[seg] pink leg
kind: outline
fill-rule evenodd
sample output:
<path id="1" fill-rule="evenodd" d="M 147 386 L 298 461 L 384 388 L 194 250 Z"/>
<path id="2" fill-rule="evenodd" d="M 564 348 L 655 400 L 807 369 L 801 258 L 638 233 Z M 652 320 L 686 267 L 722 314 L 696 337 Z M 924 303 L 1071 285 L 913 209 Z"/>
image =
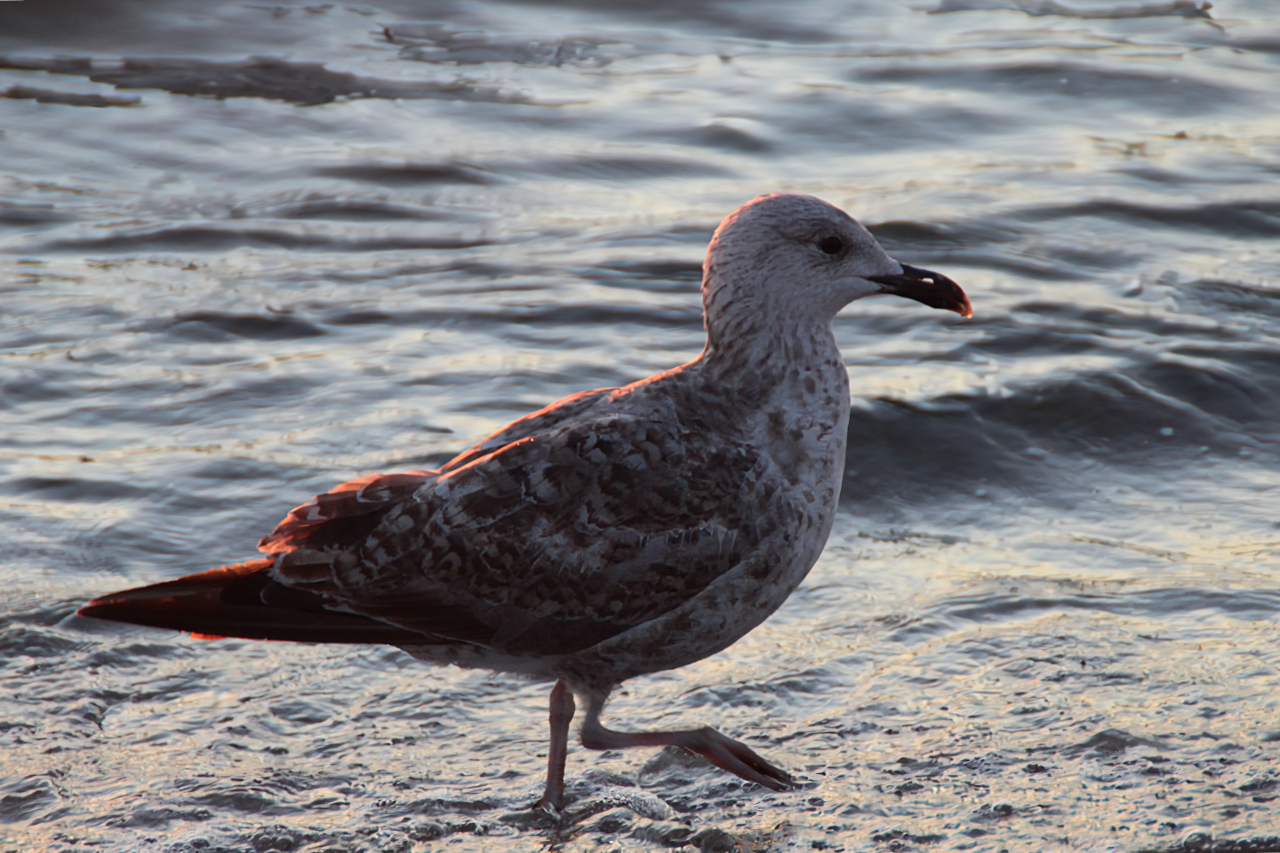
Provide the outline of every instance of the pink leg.
<path id="1" fill-rule="evenodd" d="M 784 771 L 768 762 L 745 745 L 728 737 L 709 727 L 694 730 L 655 732 L 625 733 L 606 729 L 598 720 L 608 694 L 591 694 L 587 715 L 581 734 L 582 744 L 589 749 L 620 749 L 637 746 L 676 746 L 703 757 L 716 766 L 747 780 L 777 791 L 786 790 L 794 784 L 792 777 Z"/>
<path id="2" fill-rule="evenodd" d="M 547 780 L 544 794 L 535 807 L 558 812 L 564 807 L 564 774 L 566 763 L 569 726 L 575 712 L 575 704 L 573 696 L 564 681 L 558 681 L 553 689 L 550 698 L 550 742 L 548 754 Z"/>

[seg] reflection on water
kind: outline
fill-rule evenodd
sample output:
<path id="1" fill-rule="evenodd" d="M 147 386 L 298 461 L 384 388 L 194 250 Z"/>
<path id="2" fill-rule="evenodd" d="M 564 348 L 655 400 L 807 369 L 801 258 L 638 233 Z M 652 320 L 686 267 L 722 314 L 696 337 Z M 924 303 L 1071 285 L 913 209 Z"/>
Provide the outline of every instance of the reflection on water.
<path id="1" fill-rule="evenodd" d="M 101 850 L 632 849 L 1277 850 L 1280 551 L 1280 293 L 1276 286 L 1280 129 L 1272 94 L 1280 35 L 1267 2 L 1050 2 L 617 4 L 605 15 L 586 4 L 382 3 L 376 6 L 144 3 L 0 5 L 0 286 L 3 290 L 0 459 L 6 578 L 0 629 L 0 849 Z M 769 190 L 814 192 L 860 215 L 895 256 L 957 277 L 975 301 L 972 322 L 868 299 L 836 321 L 856 394 L 842 507 L 829 548 L 807 583 L 775 617 L 728 652 L 687 668 L 630 682 L 609 707 L 618 728 L 716 726 L 747 741 L 804 780 L 798 792 L 769 794 L 678 753 L 570 751 L 570 818 L 555 831 L 518 816 L 536 798 L 545 755 L 546 686 L 485 673 L 423 668 L 395 650 L 216 642 L 75 619 L 73 608 L 95 594 L 236 560 L 293 504 L 354 474 L 436 463 L 500 424 L 572 391 L 627 382 L 691 358 L 701 347 L 698 268 L 710 229 L 739 202 Z"/>

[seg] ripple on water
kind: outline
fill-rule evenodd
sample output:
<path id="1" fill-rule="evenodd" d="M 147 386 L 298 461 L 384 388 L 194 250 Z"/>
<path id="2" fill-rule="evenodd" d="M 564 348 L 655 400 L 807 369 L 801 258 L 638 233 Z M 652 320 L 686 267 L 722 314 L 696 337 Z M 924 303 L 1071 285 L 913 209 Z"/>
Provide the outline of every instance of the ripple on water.
<path id="1" fill-rule="evenodd" d="M 0 613 L 0 835 L 5 849 L 199 850 L 632 848 L 722 850 L 1273 850 L 1280 756 L 1276 489 L 1280 380 L 1274 71 L 1278 37 L 1267 2 L 946 0 L 928 8 L 866 2 L 676 4 L 626 0 L 599 11 L 534 3 L 448 8 L 173 3 L 161 9 L 110 2 L 86 17 L 46 4 L 0 3 L 0 102 L 6 112 L 0 327 L 0 486 L 7 575 Z M 567 393 L 629 381 L 692 358 L 703 344 L 697 290 L 707 238 L 726 210 L 770 189 L 815 192 L 859 215 L 897 258 L 954 275 L 975 299 L 972 322 L 867 299 L 837 321 L 855 392 L 843 502 L 832 547 L 785 611 L 721 656 L 631 683 L 609 706 L 617 728 L 718 726 L 797 775 L 796 792 L 765 793 L 679 751 L 570 752 L 570 811 L 557 827 L 529 813 L 543 776 L 547 685 L 418 665 L 398 651 L 212 641 L 95 623 L 70 615 L 87 596 L 242 558 L 288 508 L 350 475 L 442 462 L 489 430 Z"/>

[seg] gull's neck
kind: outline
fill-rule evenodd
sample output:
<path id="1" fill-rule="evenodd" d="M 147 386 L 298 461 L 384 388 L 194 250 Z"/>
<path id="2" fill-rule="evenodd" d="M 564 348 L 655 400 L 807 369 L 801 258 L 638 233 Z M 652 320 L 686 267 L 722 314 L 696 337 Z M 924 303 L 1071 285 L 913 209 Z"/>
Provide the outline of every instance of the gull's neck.
<path id="1" fill-rule="evenodd" d="M 757 384 L 769 386 L 782 385 L 802 377 L 806 373 L 819 369 L 824 375 L 837 368 L 841 376 L 840 381 L 847 383 L 842 357 L 836 342 L 830 320 L 804 324 L 773 322 L 764 328 L 736 329 L 728 335 L 709 333 L 706 345 L 698 361 L 700 371 L 706 376 L 730 385 Z"/>
<path id="2" fill-rule="evenodd" d="M 816 305 L 799 298 L 789 302 L 776 296 L 784 291 L 779 288 L 751 286 L 738 281 L 720 279 L 713 267 L 709 272 L 707 285 L 704 290 L 704 315 L 708 341 L 697 363 L 701 373 L 710 379 L 732 386 L 755 386 L 762 390 L 803 380 L 805 374 L 827 384 L 837 382 L 847 387 L 847 376 L 833 330 L 834 310 L 829 306 Z"/>

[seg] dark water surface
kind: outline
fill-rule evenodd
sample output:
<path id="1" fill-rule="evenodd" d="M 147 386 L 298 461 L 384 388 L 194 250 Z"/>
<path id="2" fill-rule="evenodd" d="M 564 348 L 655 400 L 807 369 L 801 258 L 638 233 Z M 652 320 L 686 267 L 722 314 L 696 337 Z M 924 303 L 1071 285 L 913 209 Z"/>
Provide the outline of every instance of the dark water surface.
<path id="1" fill-rule="evenodd" d="M 0 533 L 0 851 L 828 850 L 1129 851 L 1280 849 L 1280 9 L 1272 0 L 1222 0 L 1206 11 L 1186 0 L 850 0 L 587 3 L 378 2 L 367 4 L 29 2 L 0 3 Z M 630 682 L 609 708 L 618 728 L 719 726 L 799 775 L 801 789 L 775 795 L 673 752 L 569 753 L 570 816 L 558 830 L 521 820 L 543 774 L 547 684 L 416 664 L 394 649 L 213 641 L 80 619 L 72 611 L 91 596 L 253 556 L 254 542 L 296 503 L 352 475 L 437 463 L 508 420 L 575 390 L 627 382 L 691 358 L 701 347 L 698 269 L 707 238 L 723 214 L 759 192 L 809 191 L 848 208 L 901 259 L 953 275 L 973 296 L 972 322 L 893 299 L 855 304 L 836 323 L 856 396 L 843 505 L 830 546 L 804 586 L 772 620 L 727 652 L 688 668 Z"/>

